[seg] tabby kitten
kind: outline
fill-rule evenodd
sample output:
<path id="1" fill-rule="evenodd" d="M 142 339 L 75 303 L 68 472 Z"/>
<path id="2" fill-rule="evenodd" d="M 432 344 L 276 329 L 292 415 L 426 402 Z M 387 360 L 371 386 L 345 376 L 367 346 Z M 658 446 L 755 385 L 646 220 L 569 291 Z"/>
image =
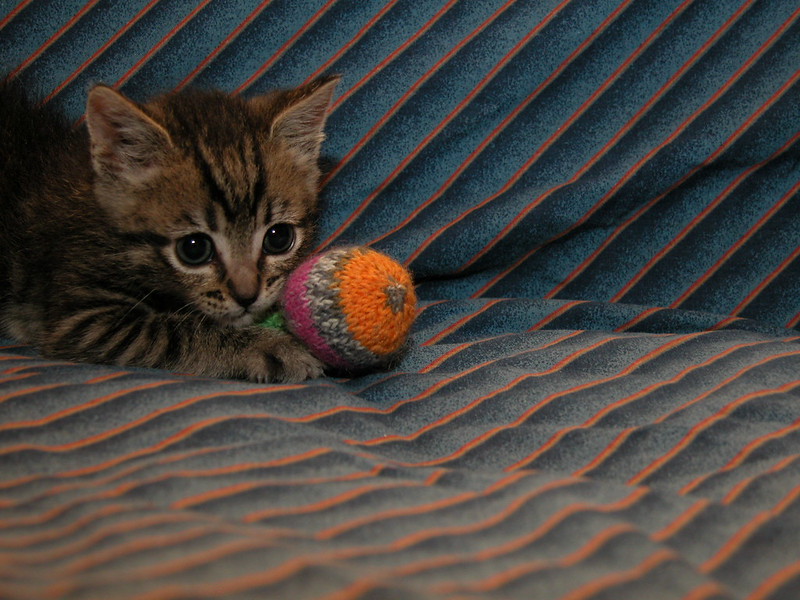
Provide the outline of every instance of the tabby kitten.
<path id="1" fill-rule="evenodd" d="M 322 374 L 322 365 L 291 335 L 253 325 L 274 306 L 288 274 L 309 252 L 317 216 L 320 149 L 326 115 L 338 78 L 324 78 L 296 89 L 280 91 L 248 100 L 215 92 L 188 91 L 163 95 L 145 104 L 137 104 L 107 86 L 95 86 L 89 93 L 84 127 L 73 131 L 61 117 L 44 108 L 33 106 L 13 83 L 0 83 L 0 333 L 39 347 L 45 356 L 81 361 L 160 368 L 208 376 L 267 381 L 297 381 Z"/>

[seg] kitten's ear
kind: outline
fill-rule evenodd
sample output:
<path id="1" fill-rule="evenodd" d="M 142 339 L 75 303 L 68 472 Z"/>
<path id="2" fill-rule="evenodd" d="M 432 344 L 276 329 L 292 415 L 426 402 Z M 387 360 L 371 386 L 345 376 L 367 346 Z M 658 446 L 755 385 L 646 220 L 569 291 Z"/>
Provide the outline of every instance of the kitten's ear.
<path id="1" fill-rule="evenodd" d="M 322 143 L 325 139 L 324 128 L 328 112 L 336 86 L 340 79 L 337 75 L 318 79 L 309 84 L 292 91 L 289 104 L 272 120 L 271 137 L 280 141 L 303 157 L 316 162 L 319 157 Z"/>
<path id="2" fill-rule="evenodd" d="M 86 113 L 86 121 L 91 142 L 91 151 L 94 168 L 98 174 L 108 174 L 114 177 L 122 178 L 133 184 L 142 183 L 148 180 L 157 172 L 172 145 L 169 135 L 164 128 L 147 115 L 132 102 L 111 88 L 101 85 L 93 88 L 89 94 Z"/>

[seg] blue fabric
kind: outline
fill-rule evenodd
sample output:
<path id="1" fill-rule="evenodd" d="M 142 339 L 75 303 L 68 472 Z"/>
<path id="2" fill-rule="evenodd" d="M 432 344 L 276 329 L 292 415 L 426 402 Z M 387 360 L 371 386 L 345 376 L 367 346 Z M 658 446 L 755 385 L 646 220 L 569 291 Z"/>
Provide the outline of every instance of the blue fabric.
<path id="1" fill-rule="evenodd" d="M 396 369 L 353 379 L 324 379 L 288 386 L 209 380 L 178 374 L 51 361 L 9 339 L 0 351 L 0 598 L 283 598 L 792 599 L 800 597 L 800 331 L 800 83 L 800 6 L 791 0 L 449 0 L 79 1 L 0 3 L 0 65 L 78 121 L 89 84 L 103 80 L 135 98 L 192 84 L 251 95 L 334 71 L 344 76 L 329 118 L 320 247 L 348 243 L 371 244 L 410 266 L 422 301 L 409 353 Z"/>

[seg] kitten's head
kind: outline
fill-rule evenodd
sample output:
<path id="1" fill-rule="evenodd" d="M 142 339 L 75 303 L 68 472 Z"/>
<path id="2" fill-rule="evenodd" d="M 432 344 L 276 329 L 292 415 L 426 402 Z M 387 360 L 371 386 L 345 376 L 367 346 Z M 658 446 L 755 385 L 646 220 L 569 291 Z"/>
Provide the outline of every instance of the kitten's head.
<path id="1" fill-rule="evenodd" d="M 217 92 L 184 92 L 165 95 L 145 104 L 136 104 L 107 86 L 97 86 L 89 93 L 87 116 L 97 200 L 108 215 L 128 261 L 135 264 L 137 273 L 148 272 L 147 287 L 175 298 L 177 304 L 197 310 L 225 324 L 245 327 L 261 317 L 276 302 L 287 275 L 309 251 L 317 215 L 319 172 L 318 162 L 326 115 L 338 78 L 324 78 L 302 87 L 247 100 Z"/>

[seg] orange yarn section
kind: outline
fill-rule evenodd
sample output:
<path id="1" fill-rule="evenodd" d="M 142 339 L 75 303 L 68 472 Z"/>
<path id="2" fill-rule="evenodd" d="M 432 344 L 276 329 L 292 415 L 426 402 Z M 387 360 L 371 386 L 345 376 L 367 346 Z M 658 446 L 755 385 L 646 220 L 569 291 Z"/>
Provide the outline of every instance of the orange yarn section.
<path id="1" fill-rule="evenodd" d="M 359 249 L 343 267 L 337 270 L 335 277 L 338 281 L 341 306 L 351 333 L 365 348 L 379 355 L 387 355 L 399 350 L 406 338 L 416 315 L 416 296 L 410 273 L 400 264 L 382 253 L 369 249 Z"/>

